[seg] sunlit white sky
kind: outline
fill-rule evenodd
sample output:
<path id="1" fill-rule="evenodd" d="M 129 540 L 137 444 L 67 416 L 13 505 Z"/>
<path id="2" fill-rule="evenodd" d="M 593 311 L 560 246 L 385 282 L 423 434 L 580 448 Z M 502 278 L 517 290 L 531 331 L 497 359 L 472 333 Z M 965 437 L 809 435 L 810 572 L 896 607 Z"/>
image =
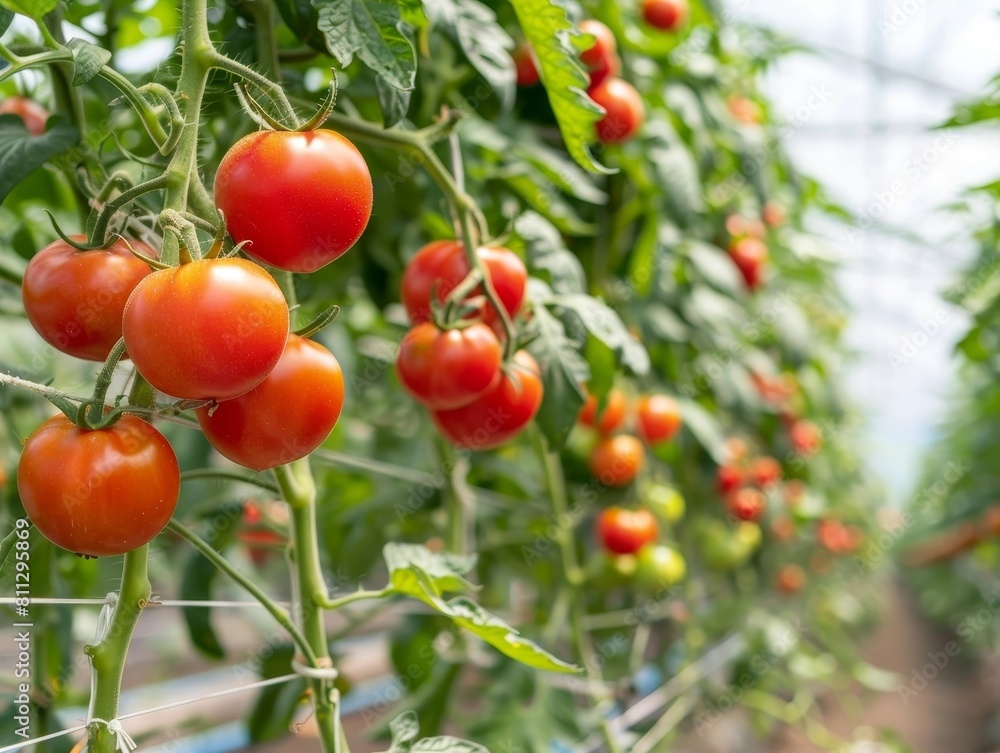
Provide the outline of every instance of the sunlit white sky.
<path id="1" fill-rule="evenodd" d="M 946 135 L 926 130 L 950 117 L 956 104 L 974 99 L 1000 69 L 1000 18 L 996 1 L 974 0 L 944 3 L 925 0 L 731 0 L 726 4 L 737 18 L 780 31 L 817 50 L 819 54 L 789 56 L 767 75 L 764 88 L 786 120 L 793 121 L 815 87 L 825 87 L 828 99 L 788 134 L 788 149 L 801 170 L 821 180 L 838 200 L 872 224 L 872 219 L 920 235 L 921 244 L 873 231 L 853 233 L 823 223 L 816 226 L 835 246 L 843 264 L 840 279 L 854 311 L 847 341 L 861 356 L 848 373 L 849 387 L 868 418 L 863 442 L 873 470 L 882 478 L 897 505 L 913 490 L 923 457 L 947 408 L 956 363 L 951 350 L 967 324 L 961 313 L 941 301 L 940 292 L 975 252 L 965 226 L 940 208 L 956 199 L 964 188 L 1000 178 L 1000 135 L 997 128 L 961 129 Z M 937 320 L 940 330 L 914 351 L 904 347 L 928 320 Z M 900 355 L 905 361 L 893 363 L 889 353 Z"/>

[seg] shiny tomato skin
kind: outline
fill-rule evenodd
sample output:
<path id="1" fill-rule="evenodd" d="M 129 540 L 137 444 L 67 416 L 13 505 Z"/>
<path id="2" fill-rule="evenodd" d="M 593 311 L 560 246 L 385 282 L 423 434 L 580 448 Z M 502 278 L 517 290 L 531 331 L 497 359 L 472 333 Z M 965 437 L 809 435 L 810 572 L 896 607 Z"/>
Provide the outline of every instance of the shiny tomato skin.
<path id="1" fill-rule="evenodd" d="M 17 473 L 18 490 L 27 515 L 42 534 L 56 545 L 75 553 L 94 557 L 124 554 L 146 544 L 161 531 L 170 519 L 178 500 L 180 477 L 176 456 L 166 439 L 148 422 L 127 414 L 107 429 L 81 430 L 61 413 L 44 422 L 27 440 L 22 451 Z"/>
<path id="2" fill-rule="evenodd" d="M 543 388 L 539 369 L 536 361 L 526 350 L 516 352 L 514 367 L 503 372 L 497 386 L 468 405 L 452 410 L 431 410 L 431 417 L 441 434 L 458 447 L 474 450 L 492 449 L 506 443 L 520 433 L 535 416 L 541 404 L 543 393 Z"/>
<path id="3" fill-rule="evenodd" d="M 644 122 L 645 112 L 641 96 L 631 84 L 619 78 L 611 77 L 589 90 L 590 98 L 606 110 L 605 116 L 595 124 L 597 136 L 604 144 L 617 143 L 628 139 L 636 134 Z"/>
<path id="4" fill-rule="evenodd" d="M 294 461 L 306 456 L 323 443 L 338 421 L 344 403 L 344 378 L 339 362 L 329 350 L 319 343 L 291 334 L 280 359 L 264 380 L 250 391 L 234 399 L 197 409 L 198 421 L 208 441 L 220 454 L 237 463 L 258 472 Z"/>
<path id="5" fill-rule="evenodd" d="M 440 240 L 426 245 L 419 250 L 406 266 L 401 284 L 402 300 L 413 324 L 429 320 L 431 316 L 431 292 L 436 286 L 438 302 L 444 302 L 450 293 L 468 274 L 470 269 L 462 243 L 454 240 Z M 480 247 L 477 253 L 490 277 L 495 291 L 504 308 L 512 318 L 520 309 L 524 299 L 527 281 L 527 270 L 519 257 L 508 249 L 501 247 Z M 494 306 L 486 304 L 482 311 L 484 323 L 490 324 L 499 318 Z M 472 296 L 483 294 L 481 286 L 473 291 Z"/>
<path id="6" fill-rule="evenodd" d="M 597 397 L 589 396 L 578 416 L 578 420 L 586 426 L 595 427 L 601 434 L 610 434 L 624 422 L 627 406 L 626 396 L 620 390 L 612 389 L 608 394 L 604 408 L 600 415 L 599 420 L 596 414 L 598 405 Z"/>
<path id="7" fill-rule="evenodd" d="M 79 251 L 60 239 L 40 250 L 29 262 L 22 281 L 22 298 L 28 319 L 43 339 L 61 352 L 86 360 L 104 361 L 117 341 L 122 337 L 122 316 L 127 300 L 138 283 L 151 272 L 148 265 L 130 253 L 124 242 L 119 239 L 106 250 Z M 158 253 L 140 241 L 131 241 L 131 245 L 140 253 L 155 259 Z M 73 236 L 73 240 L 86 241 L 85 236 Z"/>
<path id="8" fill-rule="evenodd" d="M 682 422 L 680 408 L 676 400 L 668 395 L 650 395 L 641 397 L 637 403 L 637 426 L 639 435 L 649 443 L 654 444 L 671 440 L 679 430 Z"/>
<path id="9" fill-rule="evenodd" d="M 323 129 L 307 132 L 260 131 L 241 138 L 222 158 L 215 180 L 215 203 L 224 215 L 229 233 L 236 242 L 251 241 L 243 250 L 255 259 L 283 270 L 304 273 L 313 272 L 336 259 L 354 245 L 366 227 L 372 211 L 373 191 L 371 176 L 365 160 L 353 144 L 339 133 Z"/>
<path id="10" fill-rule="evenodd" d="M 497 386 L 501 378 L 502 346 L 490 326 L 478 322 L 465 328 L 442 331 L 432 322 L 422 322 L 411 329 L 401 341 L 396 361 L 397 374 L 402 385 L 415 400 L 432 409 L 447 410 L 463 407 Z"/>
<path id="11" fill-rule="evenodd" d="M 512 54 L 515 65 L 517 86 L 528 87 L 536 85 L 540 82 L 540 76 L 533 52 L 530 46 L 526 43 L 522 43 L 516 47 Z"/>
<path id="12" fill-rule="evenodd" d="M 278 361 L 284 349 L 289 330 L 288 308 L 280 288 L 263 268 L 245 259 L 227 258 L 196 261 L 150 274 L 137 285 L 126 305 L 123 317 L 123 331 L 127 349 L 139 373 L 156 389 L 176 398 L 228 400 L 244 394 L 260 384 Z"/>
<path id="13" fill-rule="evenodd" d="M 765 244 L 757 238 L 748 236 L 740 239 L 730 245 L 728 252 L 744 279 L 747 286 L 752 292 L 762 283 L 764 266 L 768 258 L 768 250 Z"/>
<path id="14" fill-rule="evenodd" d="M 588 467 L 593 477 L 606 486 L 617 487 L 625 486 L 632 482 L 645 464 L 645 450 L 640 440 L 632 435 L 622 434 L 602 439 L 595 447 L 588 459 Z"/>
<path id="15" fill-rule="evenodd" d="M 688 9 L 687 0 L 644 0 L 642 6 L 643 18 L 648 25 L 663 31 L 675 31 L 683 25 L 688 15 Z"/>
<path id="16" fill-rule="evenodd" d="M 617 507 L 611 507 L 602 511 L 597 521 L 597 534 L 604 548 L 609 552 L 616 554 L 633 554 L 639 551 L 643 546 L 656 540 L 659 534 L 659 528 L 655 517 L 649 510 L 643 509 L 633 510 Z"/>
<path id="17" fill-rule="evenodd" d="M 46 109 L 31 99 L 16 95 L 5 98 L 0 103 L 0 114 L 13 114 L 22 118 L 29 133 L 34 136 L 39 136 L 45 133 L 47 120 L 50 114 Z"/>
<path id="18" fill-rule="evenodd" d="M 580 23 L 579 30 L 584 33 L 595 37 L 595 42 L 587 49 L 580 54 L 580 61 L 591 70 L 606 67 L 609 60 L 617 54 L 617 41 L 611 29 L 601 22 L 594 19 L 586 19 Z"/>

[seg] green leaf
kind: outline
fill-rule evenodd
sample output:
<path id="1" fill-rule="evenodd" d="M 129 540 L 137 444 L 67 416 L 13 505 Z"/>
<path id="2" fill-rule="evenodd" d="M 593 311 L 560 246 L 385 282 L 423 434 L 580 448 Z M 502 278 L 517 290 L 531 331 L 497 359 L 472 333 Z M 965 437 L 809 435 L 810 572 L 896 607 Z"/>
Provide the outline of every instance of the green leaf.
<path id="1" fill-rule="evenodd" d="M 533 272 L 540 271 L 545 273 L 551 290 L 557 293 L 582 293 L 586 291 L 586 277 L 582 265 L 577 257 L 567 249 L 558 230 L 538 213 L 528 211 L 517 218 L 514 224 L 514 232 L 525 242 L 529 267 Z"/>
<path id="2" fill-rule="evenodd" d="M 686 255 L 700 275 L 705 281 L 720 290 L 734 295 L 739 294 L 742 289 L 742 279 L 735 264 L 722 249 L 705 242 L 694 240 L 688 240 L 681 244 L 680 251 Z"/>
<path id="3" fill-rule="evenodd" d="M 725 437 L 721 427 L 716 418 L 698 404 L 690 400 L 678 398 L 684 426 L 689 430 L 717 463 L 722 464 L 728 458 L 725 442 Z"/>
<path id="4" fill-rule="evenodd" d="M 416 741 L 419 736 L 419 721 L 416 713 L 412 711 L 408 711 L 393 719 L 390 725 L 390 731 L 392 739 L 392 751 L 399 750 L 409 750 L 412 743 Z"/>
<path id="5" fill-rule="evenodd" d="M 24 15 L 39 21 L 44 16 L 56 8 L 58 4 L 58 0 L 0 0 L 0 5 L 10 11 Z"/>
<path id="6" fill-rule="evenodd" d="M 439 736 L 420 740 L 410 749 L 411 753 L 489 753 L 487 748 L 476 743 L 449 736 Z"/>
<path id="7" fill-rule="evenodd" d="M 544 306 L 535 306 L 534 317 L 540 335 L 528 347 L 538 362 L 541 370 L 544 392 L 543 402 L 535 419 L 540 429 L 552 447 L 559 448 L 564 444 L 586 399 L 582 387 L 590 378 L 590 368 L 579 352 L 579 346 L 568 339 L 563 323 L 549 312 Z"/>
<path id="8" fill-rule="evenodd" d="M 420 727 L 417 714 L 413 711 L 406 711 L 391 722 L 389 726 L 392 737 L 392 744 L 388 753 L 489 753 L 486 748 L 478 744 L 449 736 L 430 737 L 418 740 Z"/>
<path id="9" fill-rule="evenodd" d="M 412 92 L 395 88 L 380 77 L 376 80 L 376 85 L 380 106 L 383 112 L 384 124 L 387 127 L 397 124 L 405 118 L 409 108 Z"/>
<path id="10" fill-rule="evenodd" d="M 263 687 L 258 695 L 247 722 L 251 741 L 256 742 L 264 742 L 274 740 L 286 735 L 298 706 L 304 699 L 307 688 L 305 678 L 298 678 L 289 682 Z M 266 653 L 262 653 L 259 674 L 261 679 L 269 679 L 287 674 L 295 653 L 295 648 L 290 644 L 282 644 L 269 649 Z M 236 669 L 237 673 L 246 672 L 249 677 L 236 677 L 239 682 L 248 682 L 255 679 L 243 665 L 237 665 Z"/>
<path id="11" fill-rule="evenodd" d="M 211 599 L 211 589 L 218 570 L 215 565 L 198 552 L 193 552 L 183 570 L 180 588 L 180 598 L 185 600 L 200 601 Z M 203 607 L 182 607 L 182 613 L 193 645 L 209 658 L 220 659 L 225 658 L 225 651 L 211 623 L 211 610 Z"/>
<path id="12" fill-rule="evenodd" d="M 636 375 L 643 375 L 648 372 L 650 365 L 649 356 L 644 346 L 631 334 L 618 314 L 602 301 L 585 294 L 566 294 L 554 296 L 548 305 L 557 307 L 576 315 L 586 330 L 612 350 L 616 355 L 620 364 Z"/>
<path id="13" fill-rule="evenodd" d="M 13 20 L 15 14 L 6 8 L 0 7 L 0 35 L 6 32 Z"/>
<path id="14" fill-rule="evenodd" d="M 18 530 L 14 527 L 0 542 L 0 577 L 6 576 L 6 565 L 8 560 L 14 549 L 18 536 Z"/>
<path id="15" fill-rule="evenodd" d="M 72 85 L 80 86 L 88 82 L 98 74 L 104 65 L 112 59 L 112 52 L 96 46 L 80 38 L 73 38 L 68 42 L 67 46 L 71 51 L 73 58 L 73 74 Z"/>
<path id="16" fill-rule="evenodd" d="M 575 32 L 564 5 L 558 0 L 512 0 L 512 4 L 525 37 L 534 50 L 539 66 L 539 73 L 570 156 L 582 167 L 592 172 L 611 172 L 596 161 L 588 147 L 595 139 L 594 124 L 603 117 L 603 110 L 585 94 L 590 80 L 578 57 L 579 53 L 569 41 L 569 35 Z"/>
<path id="17" fill-rule="evenodd" d="M 356 56 L 381 79 L 394 89 L 411 90 L 415 84 L 416 56 L 411 27 L 401 19 L 399 3 L 386 0 L 316 0 L 319 30 L 323 33 L 331 54 L 346 68 Z"/>
<path id="18" fill-rule="evenodd" d="M 586 222 L 578 215 L 572 205 L 563 199 L 553 184 L 548 181 L 544 174 L 527 162 L 519 161 L 503 168 L 497 174 L 512 190 L 523 198 L 533 209 L 542 214 L 563 233 L 576 236 L 593 235 L 596 229 L 593 225 Z"/>
<path id="19" fill-rule="evenodd" d="M 425 592 L 437 597 L 446 592 L 466 591 L 475 587 L 463 577 L 475 567 L 476 557 L 433 552 L 423 546 L 398 543 L 387 543 L 382 551 L 389 571 L 389 582 L 395 590 L 422 599 Z"/>
<path id="20" fill-rule="evenodd" d="M 702 193 L 701 180 L 695 159 L 682 140 L 666 120 L 657 120 L 647 125 L 644 132 L 647 136 L 648 148 L 645 159 L 653 166 L 656 179 L 671 213 L 682 226 L 687 227 L 692 223 L 697 213 L 706 211 Z"/>
<path id="21" fill-rule="evenodd" d="M 324 38 L 317 28 L 318 16 L 317 10 L 311 0 L 275 0 L 276 7 L 282 19 L 300 41 L 316 49 L 325 51 L 326 46 Z"/>
<path id="22" fill-rule="evenodd" d="M 504 109 L 509 109 L 513 104 L 516 91 L 516 74 L 513 60 L 509 52 L 514 46 L 513 40 L 497 22 L 496 14 L 489 8 L 476 0 L 424 0 L 424 9 L 431 23 L 442 27 L 458 44 L 471 64 L 499 95 Z"/>
<path id="23" fill-rule="evenodd" d="M 15 115 L 1 115 L 0 120 L 0 204 L 21 180 L 53 158 L 67 150 L 79 141 L 79 131 L 62 119 L 51 120 L 48 130 L 40 136 L 31 136 L 26 129 L 23 120 Z"/>

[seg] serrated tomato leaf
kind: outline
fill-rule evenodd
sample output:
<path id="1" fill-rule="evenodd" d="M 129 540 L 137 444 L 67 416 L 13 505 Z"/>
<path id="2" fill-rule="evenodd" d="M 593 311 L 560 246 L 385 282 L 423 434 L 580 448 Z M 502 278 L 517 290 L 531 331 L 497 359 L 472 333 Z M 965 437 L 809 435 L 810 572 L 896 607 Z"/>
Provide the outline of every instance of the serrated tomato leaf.
<path id="1" fill-rule="evenodd" d="M 589 146 L 595 139 L 594 125 L 603 115 L 603 110 L 585 94 L 590 79 L 578 58 L 579 52 L 569 40 L 575 29 L 565 7 L 557 0 L 512 0 L 512 4 L 525 37 L 535 52 L 540 76 L 570 156 L 582 167 L 593 172 L 611 172 L 595 160 Z"/>
<path id="2" fill-rule="evenodd" d="M 100 71 L 103 66 L 111 60 L 112 56 L 111 52 L 96 46 L 80 38 L 72 38 L 67 45 L 73 55 L 73 72 L 72 85 L 81 86 L 95 77 Z"/>
<path id="3" fill-rule="evenodd" d="M 587 332 L 602 342 L 614 352 L 620 364 L 636 375 L 642 375 L 648 372 L 650 365 L 649 356 L 644 346 L 631 334 L 619 315 L 604 302 L 585 294 L 566 294 L 554 296 L 548 305 L 552 306 L 575 315 Z"/>
<path id="4" fill-rule="evenodd" d="M 15 115 L 0 115 L 0 204 L 4 201 L 9 193 L 19 182 L 48 161 L 76 144 L 79 140 L 79 131 L 61 118 L 50 120 L 48 130 L 40 136 L 33 136 L 29 134 L 22 119 Z"/>

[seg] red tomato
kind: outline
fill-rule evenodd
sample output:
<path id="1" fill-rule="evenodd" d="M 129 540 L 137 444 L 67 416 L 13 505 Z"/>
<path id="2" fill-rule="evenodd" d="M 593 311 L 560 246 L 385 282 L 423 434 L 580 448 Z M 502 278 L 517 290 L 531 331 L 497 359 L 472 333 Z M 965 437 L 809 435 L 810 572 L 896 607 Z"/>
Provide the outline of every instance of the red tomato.
<path id="1" fill-rule="evenodd" d="M 595 42 L 587 49 L 580 54 L 580 61 L 591 70 L 607 67 L 608 61 L 617 54 L 617 42 L 611 29 L 601 22 L 593 19 L 586 19 L 580 23 L 579 30 L 583 33 L 595 36 Z"/>
<path id="2" fill-rule="evenodd" d="M 753 459 L 750 464 L 749 469 L 749 474 L 752 482 L 759 487 L 766 488 L 777 483 L 782 478 L 783 472 L 780 464 L 775 458 L 763 456 Z"/>
<path id="3" fill-rule="evenodd" d="M 668 441 L 672 439 L 680 428 L 682 422 L 679 405 L 675 399 L 666 395 L 653 395 L 640 398 L 637 404 L 638 434 L 650 444 Z"/>
<path id="4" fill-rule="evenodd" d="M 41 533 L 55 544 L 72 552 L 93 557 L 124 554 L 146 544 L 162 530 L 172 516 L 178 499 L 180 479 L 176 456 L 166 439 L 151 424 L 127 414 L 107 429 L 82 430 L 60 413 L 44 423 L 26 440 L 18 465 L 17 480 L 21 501 L 28 516 Z"/>
<path id="5" fill-rule="evenodd" d="M 604 409 L 600 415 L 600 419 L 596 427 L 602 434 L 609 434 L 621 425 L 624 420 L 627 404 L 625 396 L 620 390 L 612 389 L 608 394 Z M 580 423 L 591 427 L 595 426 L 596 415 L 598 400 L 593 396 L 589 396 L 578 416 Z"/>
<path id="6" fill-rule="evenodd" d="M 805 585 L 807 578 L 806 574 L 802 567 L 796 564 L 789 564 L 782 567 L 777 576 L 776 581 L 776 585 L 779 591 L 786 594 L 794 594 L 800 592 Z"/>
<path id="7" fill-rule="evenodd" d="M 452 410 L 431 410 L 431 416 L 442 435 L 457 446 L 475 450 L 485 450 L 497 447 L 514 438 L 533 419 L 541 404 L 543 391 L 539 368 L 535 360 L 527 351 L 521 350 L 516 353 L 514 367 L 504 371 L 497 386 L 468 405 Z"/>
<path id="8" fill-rule="evenodd" d="M 123 331 L 128 352 L 140 374 L 156 389 L 177 398 L 226 400 L 240 396 L 260 384 L 280 358 L 288 338 L 289 322 L 288 308 L 280 289 L 271 276 L 260 266 L 239 257 L 196 261 L 150 274 L 137 285 L 126 305 L 123 318 Z"/>
<path id="9" fill-rule="evenodd" d="M 744 279 L 747 286 L 751 291 L 757 288 L 763 279 L 763 269 L 768 257 L 768 250 L 765 244 L 756 238 L 750 237 L 744 237 L 729 245 L 728 252 Z"/>
<path id="10" fill-rule="evenodd" d="M 151 271 L 148 265 L 130 253 L 124 242 L 119 239 L 109 249 L 80 252 L 60 238 L 39 251 L 28 264 L 22 282 L 22 297 L 27 316 L 36 331 L 50 344 L 60 351 L 82 359 L 104 361 L 117 341 L 122 337 L 122 315 L 127 301 L 135 286 Z M 158 253 L 144 243 L 133 241 L 132 246 L 143 255 L 156 258 Z M 87 240 L 81 235 L 72 238 L 81 242 Z"/>
<path id="11" fill-rule="evenodd" d="M 616 53 L 612 53 L 611 55 L 589 70 L 589 79 L 588 92 L 589 92 L 606 80 L 620 75 L 622 65 L 620 57 Z"/>
<path id="12" fill-rule="evenodd" d="M 632 85 L 620 78 L 609 78 L 598 85 L 590 89 L 589 93 L 592 99 L 606 110 L 606 115 L 595 125 L 598 138 L 604 143 L 616 143 L 631 138 L 642 126 L 645 115 L 642 98 Z"/>
<path id="13" fill-rule="evenodd" d="M 674 31 L 681 27 L 687 18 L 688 10 L 687 0 L 644 0 L 642 7 L 643 18 L 648 25 L 664 31 Z"/>
<path id="14" fill-rule="evenodd" d="M 616 507 L 611 507 L 602 511 L 598 519 L 597 526 L 598 537 L 607 551 L 616 554 L 634 554 L 645 545 L 656 540 L 659 534 L 659 528 L 656 520 L 652 513 L 646 509 L 632 510 Z"/>
<path id="15" fill-rule="evenodd" d="M 45 108 L 28 98 L 14 95 L 0 101 L 0 114 L 13 114 L 19 116 L 24 121 L 26 128 L 31 135 L 38 136 L 44 134 L 47 120 L 50 114 Z"/>
<path id="16" fill-rule="evenodd" d="M 467 405 L 485 393 L 495 388 L 501 378 L 502 346 L 490 326 L 478 322 L 465 328 L 442 331 L 430 321 L 415 325 L 404 337 L 397 354 L 396 367 L 400 382 L 413 398 L 432 409 L 453 409 Z"/>
<path id="17" fill-rule="evenodd" d="M 223 213 L 229 233 L 236 242 L 250 241 L 243 250 L 257 260 L 281 269 L 296 272 L 313 272 L 336 259 L 354 245 L 366 227 L 372 211 L 373 188 L 368 166 L 357 148 L 345 137 L 329 129 L 308 132 L 259 131 L 242 138 L 223 156 L 215 180 L 215 203 Z"/>
<path id="18" fill-rule="evenodd" d="M 450 293 L 469 274 L 470 269 L 462 243 L 454 240 L 434 241 L 421 248 L 406 266 L 401 284 L 402 300 L 413 323 L 428 321 L 431 316 L 430 302 L 432 289 L 437 288 L 437 301 L 444 302 Z M 477 253 L 491 279 L 495 291 L 508 314 L 512 317 L 519 311 L 524 299 L 527 280 L 527 270 L 519 257 L 508 249 L 501 247 L 480 247 Z M 494 306 L 483 304 L 483 319 L 488 324 L 499 318 Z M 479 286 L 471 295 L 481 295 L 483 290 Z"/>
<path id="19" fill-rule="evenodd" d="M 767 201 L 763 209 L 762 218 L 765 224 L 772 228 L 777 228 L 784 224 L 786 220 L 786 213 L 782 204 L 775 201 Z"/>
<path id="20" fill-rule="evenodd" d="M 817 523 L 816 534 L 818 542 L 831 553 L 841 554 L 852 550 L 853 546 L 852 536 L 847 526 L 837 520 L 831 519 L 822 519 Z"/>
<path id="21" fill-rule="evenodd" d="M 822 433 L 818 426 L 812 422 L 807 420 L 796 420 L 789 428 L 790 439 L 794 449 L 797 453 L 805 455 L 810 455 L 818 452 L 822 445 Z"/>
<path id="22" fill-rule="evenodd" d="M 286 464 L 306 456 L 323 443 L 338 421 L 344 403 L 344 380 L 340 365 L 331 352 L 320 344 L 293 334 L 288 336 L 287 343 L 276 365 L 259 385 L 237 398 L 197 409 L 198 421 L 208 441 L 220 454 L 241 465 L 259 471 Z"/>
<path id="23" fill-rule="evenodd" d="M 640 440 L 632 435 L 623 434 L 602 439 L 593 449 L 588 460 L 588 466 L 592 476 L 606 486 L 613 487 L 625 486 L 632 482 L 645 463 L 645 450 Z"/>
<path id="24" fill-rule="evenodd" d="M 766 497 L 758 490 L 747 486 L 727 496 L 726 500 L 727 508 L 732 515 L 744 521 L 756 521 L 762 514 L 766 506 Z"/>
<path id="25" fill-rule="evenodd" d="M 540 76 L 533 51 L 528 43 L 522 43 L 515 48 L 512 56 L 515 64 L 516 72 L 516 81 L 518 86 L 525 87 L 533 86 L 539 83 Z"/>
<path id="26" fill-rule="evenodd" d="M 717 469 L 716 485 L 718 490 L 724 494 L 728 493 L 738 488 L 743 484 L 745 475 L 743 470 L 739 466 L 731 465 L 722 465 Z"/>

